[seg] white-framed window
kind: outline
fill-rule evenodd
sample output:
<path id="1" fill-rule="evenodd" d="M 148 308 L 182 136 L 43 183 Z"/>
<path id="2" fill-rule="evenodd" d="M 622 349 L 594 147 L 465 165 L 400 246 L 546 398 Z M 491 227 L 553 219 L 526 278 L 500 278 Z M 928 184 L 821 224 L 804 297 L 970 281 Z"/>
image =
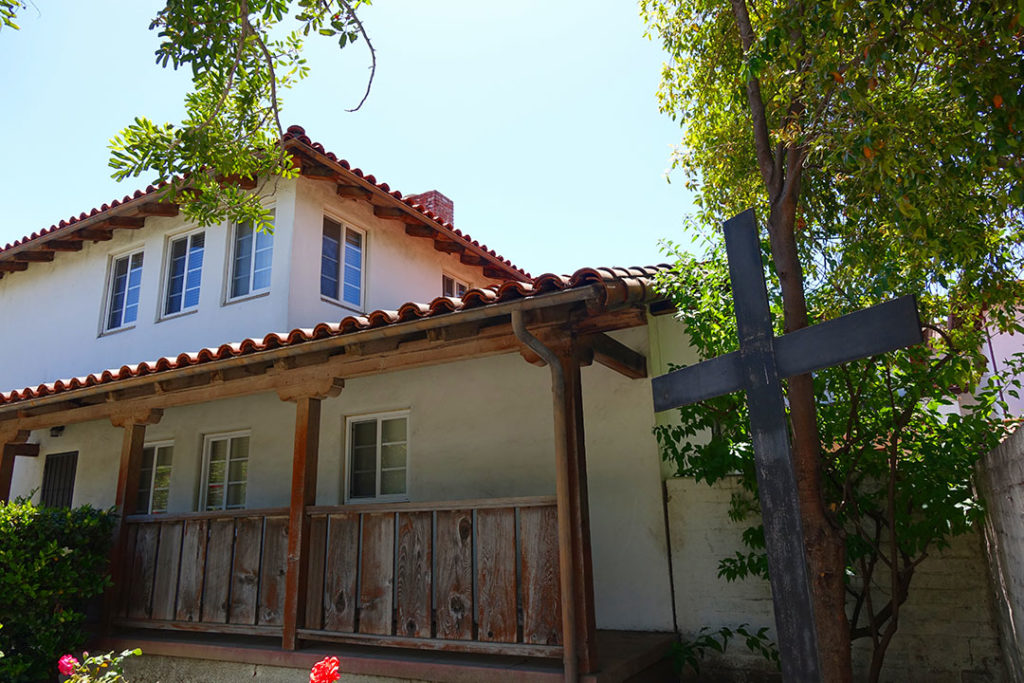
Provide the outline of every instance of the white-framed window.
<path id="1" fill-rule="evenodd" d="M 229 285 L 229 299 L 240 298 L 267 291 L 270 289 L 273 248 L 273 233 L 255 230 L 250 222 L 235 225 L 231 253 L 231 273 Z"/>
<path id="2" fill-rule="evenodd" d="M 104 330 L 110 331 L 134 325 L 138 315 L 143 261 L 143 250 L 113 258 L 111 265 Z"/>
<path id="3" fill-rule="evenodd" d="M 141 514 L 154 514 L 167 512 L 173 453 L 173 442 L 162 442 L 144 445 L 143 451 L 136 507 L 136 511 Z"/>
<path id="4" fill-rule="evenodd" d="M 200 286 L 205 247 L 205 231 L 200 231 L 171 239 L 168 244 L 166 269 L 167 275 L 163 311 L 165 317 L 196 309 L 199 303 Z"/>
<path id="5" fill-rule="evenodd" d="M 351 501 L 392 500 L 403 500 L 407 498 L 409 445 L 408 440 L 408 410 L 374 415 L 349 417 L 346 421 L 347 443 L 347 468 L 346 499 Z"/>
<path id="6" fill-rule="evenodd" d="M 324 217 L 322 237 L 321 280 L 321 296 L 360 308 L 362 303 L 365 244 L 365 236 L 363 232 L 340 223 L 328 217 Z"/>
<path id="7" fill-rule="evenodd" d="M 206 511 L 240 509 L 245 507 L 248 465 L 250 444 L 250 433 L 246 431 L 208 435 L 204 439 L 203 472 L 199 509 Z"/>
<path id="8" fill-rule="evenodd" d="M 469 288 L 467 283 L 447 274 L 442 274 L 442 296 L 446 297 L 461 298 L 465 295 Z"/>

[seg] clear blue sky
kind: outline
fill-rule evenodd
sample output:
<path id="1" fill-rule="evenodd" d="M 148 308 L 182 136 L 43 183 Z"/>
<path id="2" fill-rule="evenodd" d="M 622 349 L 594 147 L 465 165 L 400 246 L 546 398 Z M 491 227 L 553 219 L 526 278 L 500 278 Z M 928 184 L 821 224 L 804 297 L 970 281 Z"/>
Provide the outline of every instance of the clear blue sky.
<path id="1" fill-rule="evenodd" d="M 634 1 L 527 0 L 511 3 L 470 0 L 379 0 L 362 15 L 378 52 L 378 72 L 369 101 L 359 113 L 346 113 L 360 98 L 369 57 L 361 46 L 339 53 L 328 39 L 310 41 L 311 77 L 285 95 L 284 124 L 298 123 L 330 150 L 407 194 L 436 188 L 455 200 L 455 224 L 532 273 L 568 272 L 582 266 L 647 264 L 663 260 L 656 244 L 661 237 L 683 240 L 681 218 L 693 209 L 680 177 L 671 185 L 664 178 L 672 146 L 679 138 L 678 126 L 658 111 L 655 93 L 663 57 L 657 44 L 646 40 Z M 36 0 L 20 19 L 22 30 L 0 32 L 0 64 L 4 64 L 0 123 L 6 136 L 0 174 L 0 245 L 144 186 L 146 181 L 117 183 L 108 177 L 106 141 L 137 114 L 161 121 L 179 121 L 188 77 L 153 65 L 156 36 L 146 28 L 161 3 L 150 0 Z"/>

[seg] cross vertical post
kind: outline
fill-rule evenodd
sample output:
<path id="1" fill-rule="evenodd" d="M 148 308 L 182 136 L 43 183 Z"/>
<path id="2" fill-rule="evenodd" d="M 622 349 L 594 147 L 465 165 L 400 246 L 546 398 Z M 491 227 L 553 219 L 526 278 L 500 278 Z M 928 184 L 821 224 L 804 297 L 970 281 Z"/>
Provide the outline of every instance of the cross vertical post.
<path id="1" fill-rule="evenodd" d="M 774 338 L 757 234 L 752 211 L 747 211 L 726 222 L 724 227 L 740 349 L 739 353 L 745 381 L 759 495 L 762 512 L 777 632 L 782 658 L 783 680 L 816 682 L 822 679 L 810 583 L 806 564 L 804 540 L 782 388 L 775 362 Z"/>

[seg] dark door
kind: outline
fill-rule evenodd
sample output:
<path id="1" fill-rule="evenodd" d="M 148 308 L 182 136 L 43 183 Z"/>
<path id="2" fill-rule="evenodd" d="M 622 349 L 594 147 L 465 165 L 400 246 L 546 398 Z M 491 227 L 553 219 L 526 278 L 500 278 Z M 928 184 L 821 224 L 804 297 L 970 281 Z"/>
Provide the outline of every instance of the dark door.
<path id="1" fill-rule="evenodd" d="M 40 505 L 48 507 L 71 507 L 78 456 L 77 451 L 57 454 L 48 454 L 45 461 L 42 485 L 40 497 Z"/>

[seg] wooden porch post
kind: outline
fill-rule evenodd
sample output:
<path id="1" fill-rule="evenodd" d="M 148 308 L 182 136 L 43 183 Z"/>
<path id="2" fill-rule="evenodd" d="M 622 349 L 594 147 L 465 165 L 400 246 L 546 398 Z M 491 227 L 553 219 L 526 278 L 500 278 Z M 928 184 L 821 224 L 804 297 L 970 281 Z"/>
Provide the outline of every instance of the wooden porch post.
<path id="1" fill-rule="evenodd" d="M 582 355 L 593 351 L 579 347 L 571 330 L 563 330 L 561 336 L 549 340 L 550 348 L 526 330 L 521 312 L 514 311 L 511 317 L 514 333 L 532 354 L 524 354 L 528 361 L 543 360 L 551 370 L 554 422 L 554 441 L 556 460 L 556 493 L 558 513 L 558 537 L 565 681 L 576 681 L 580 673 L 593 673 L 597 667 L 595 648 L 595 624 L 584 430 L 580 368 Z"/>
<path id="2" fill-rule="evenodd" d="M 125 570 L 125 552 L 127 529 L 123 518 L 136 512 L 142 460 L 147 425 L 159 423 L 163 411 L 152 409 L 135 412 L 128 412 L 111 416 L 111 422 L 114 426 L 123 428 L 123 436 L 114 507 L 117 515 L 114 534 L 114 543 L 111 554 L 110 566 L 112 582 L 112 586 L 107 592 L 104 603 L 104 623 L 109 628 L 114 617 L 116 598 L 119 588 L 123 586 Z"/>
<path id="3" fill-rule="evenodd" d="M 297 646 L 297 629 L 304 626 L 309 560 L 309 519 L 305 512 L 306 507 L 314 505 L 316 499 L 321 399 L 327 396 L 337 396 L 343 386 L 341 379 L 325 378 L 326 385 L 317 387 L 297 387 L 278 391 L 279 396 L 282 400 L 295 402 L 296 406 L 292 480 L 290 498 L 284 609 L 282 635 L 282 648 L 288 650 L 295 650 Z"/>
<path id="4" fill-rule="evenodd" d="M 9 430 L 0 432 L 0 502 L 9 502 L 16 456 L 39 456 L 39 445 L 26 443 L 31 432 L 26 430 Z"/>
<path id="5" fill-rule="evenodd" d="M 556 444 L 556 449 L 564 448 L 567 471 L 571 520 L 571 554 L 569 562 L 574 574 L 573 582 L 576 623 L 576 644 L 580 665 L 580 673 L 593 673 L 596 669 L 595 637 L 596 629 L 594 598 L 585 442 L 580 364 L 581 349 L 570 341 L 555 348 L 565 382 L 565 389 L 561 405 L 555 404 L 556 435 L 564 435 L 564 445 Z M 564 428 L 558 428 L 557 422 L 564 419 Z"/>

